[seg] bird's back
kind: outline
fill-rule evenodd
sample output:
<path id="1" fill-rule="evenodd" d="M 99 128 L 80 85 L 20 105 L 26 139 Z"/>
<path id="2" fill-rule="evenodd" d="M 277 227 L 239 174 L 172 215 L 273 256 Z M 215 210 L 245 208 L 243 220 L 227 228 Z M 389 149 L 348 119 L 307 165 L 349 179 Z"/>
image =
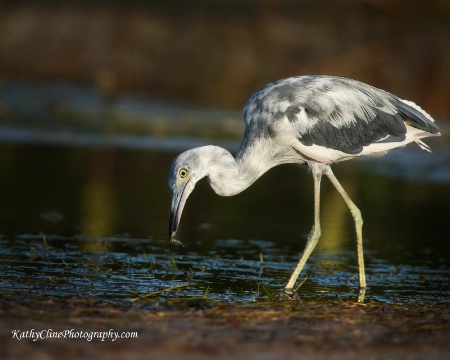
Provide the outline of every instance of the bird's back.
<path id="1" fill-rule="evenodd" d="M 331 162 L 346 158 L 394 148 L 425 137 L 439 135 L 439 131 L 431 116 L 414 103 L 403 100 L 387 92 L 357 81 L 340 77 L 322 76 L 304 76 L 288 78 L 271 83 L 256 92 L 249 100 L 244 108 L 245 136 L 247 143 L 263 138 L 271 138 L 281 145 L 290 146 L 297 144 L 296 150 L 306 149 L 306 157 L 317 152 L 321 153 L 316 160 L 323 162 Z"/>

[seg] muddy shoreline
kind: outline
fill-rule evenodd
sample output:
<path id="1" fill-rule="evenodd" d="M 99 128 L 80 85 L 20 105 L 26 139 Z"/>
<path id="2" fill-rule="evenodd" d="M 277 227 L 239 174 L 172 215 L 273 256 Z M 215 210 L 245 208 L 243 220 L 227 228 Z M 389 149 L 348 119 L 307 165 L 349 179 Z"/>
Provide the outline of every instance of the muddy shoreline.
<path id="1" fill-rule="evenodd" d="M 386 304 L 373 302 L 365 304 L 349 302 L 308 302 L 285 300 L 247 305 L 224 303 L 214 303 L 203 299 L 173 300 L 128 307 L 111 303 L 79 299 L 63 302 L 55 300 L 43 300 L 18 304 L 3 293 L 0 314 L 0 337 L 4 345 L 0 351 L 5 359 L 30 357 L 46 359 L 106 356 L 110 358 L 127 359 L 131 358 L 202 359 L 214 357 L 220 359 L 244 359 L 297 358 L 301 354 L 302 358 L 327 359 L 379 358 L 444 359 L 449 354 L 450 316 L 448 304 L 431 304 L 415 302 Z M 110 340 L 112 338 L 87 340 L 83 339 L 44 339 L 38 340 L 13 338 L 12 330 L 37 330 L 63 331 L 69 329 L 76 331 L 100 331 L 137 332 L 138 338 Z"/>

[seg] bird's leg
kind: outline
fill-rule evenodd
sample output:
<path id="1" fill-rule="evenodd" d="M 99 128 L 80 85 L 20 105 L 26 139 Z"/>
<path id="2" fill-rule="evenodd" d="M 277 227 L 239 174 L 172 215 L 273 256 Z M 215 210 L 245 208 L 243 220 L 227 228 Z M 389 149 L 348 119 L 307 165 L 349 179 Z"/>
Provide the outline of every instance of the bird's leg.
<path id="1" fill-rule="evenodd" d="M 364 293 L 366 286 L 365 272 L 363 252 L 362 234 L 362 230 L 363 220 L 360 211 L 348 195 L 335 176 L 330 167 L 329 167 L 324 171 L 327 176 L 342 198 L 348 207 L 352 215 L 355 225 L 357 240 L 357 253 L 359 273 L 359 279 L 360 293 L 359 300 L 361 303 L 364 299 Z"/>
<path id="2" fill-rule="evenodd" d="M 285 287 L 285 291 L 290 294 L 292 294 L 295 283 L 310 255 L 316 246 L 321 235 L 320 216 L 320 186 L 322 173 L 318 172 L 313 174 L 314 182 L 314 224 L 310 233 L 309 233 L 307 242 L 304 250 L 302 255 L 287 284 Z"/>

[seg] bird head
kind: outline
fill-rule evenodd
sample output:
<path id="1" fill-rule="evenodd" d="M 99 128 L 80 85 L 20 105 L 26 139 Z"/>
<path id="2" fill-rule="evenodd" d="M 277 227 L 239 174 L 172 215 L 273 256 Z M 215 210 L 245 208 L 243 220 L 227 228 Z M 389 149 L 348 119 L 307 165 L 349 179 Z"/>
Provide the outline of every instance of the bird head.
<path id="1" fill-rule="evenodd" d="M 206 176 L 213 190 L 218 194 L 224 196 L 230 196 L 238 193 L 250 185 L 255 180 L 245 181 L 238 177 L 239 168 L 233 156 L 226 150 L 220 147 L 211 145 L 207 145 L 189 150 L 179 155 L 172 163 L 169 174 L 169 187 L 172 191 L 173 196 L 172 201 L 169 223 L 169 241 L 176 243 L 181 243 L 173 238 L 179 224 L 183 209 L 187 199 L 193 190 L 197 182 Z"/>
<path id="2" fill-rule="evenodd" d="M 170 169 L 168 185 L 172 192 L 172 201 L 169 222 L 169 240 L 172 242 L 179 242 L 173 239 L 179 224 L 182 212 L 187 199 L 193 190 L 197 182 L 206 175 L 206 168 L 203 164 L 201 153 L 201 148 L 189 150 L 179 155 L 173 162 Z"/>

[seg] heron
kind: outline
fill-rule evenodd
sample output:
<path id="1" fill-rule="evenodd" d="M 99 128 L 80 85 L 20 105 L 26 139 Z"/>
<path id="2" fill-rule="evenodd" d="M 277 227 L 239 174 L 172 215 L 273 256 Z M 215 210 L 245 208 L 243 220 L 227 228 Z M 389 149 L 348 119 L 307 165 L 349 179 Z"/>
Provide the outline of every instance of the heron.
<path id="1" fill-rule="evenodd" d="M 320 191 L 321 179 L 324 174 L 337 191 L 349 209 L 355 225 L 359 288 L 363 293 L 366 289 L 362 229 L 363 221 L 361 212 L 338 181 L 331 168 L 332 164 L 351 159 L 371 155 L 382 155 L 392 149 L 404 146 L 413 142 L 422 149 L 431 152 L 430 147 L 420 139 L 440 135 L 439 129 L 430 115 L 415 103 L 400 98 L 388 92 L 358 81 L 342 77 L 318 75 L 292 77 L 272 82 L 255 92 L 245 105 L 243 113 L 245 127 L 243 139 L 235 157 L 226 149 L 212 145 L 199 147 L 185 151 L 175 158 L 169 171 L 169 186 L 173 194 L 169 222 L 169 239 L 173 242 L 180 242 L 174 238 L 186 201 L 199 180 L 206 177 L 213 190 L 220 196 L 230 196 L 240 193 L 251 185 L 268 170 L 278 165 L 291 163 L 308 165 L 314 181 L 314 223 L 308 236 L 304 250 L 285 287 L 287 293 L 292 294 L 296 282 L 309 257 L 316 246 L 321 235 L 320 210 Z"/>

